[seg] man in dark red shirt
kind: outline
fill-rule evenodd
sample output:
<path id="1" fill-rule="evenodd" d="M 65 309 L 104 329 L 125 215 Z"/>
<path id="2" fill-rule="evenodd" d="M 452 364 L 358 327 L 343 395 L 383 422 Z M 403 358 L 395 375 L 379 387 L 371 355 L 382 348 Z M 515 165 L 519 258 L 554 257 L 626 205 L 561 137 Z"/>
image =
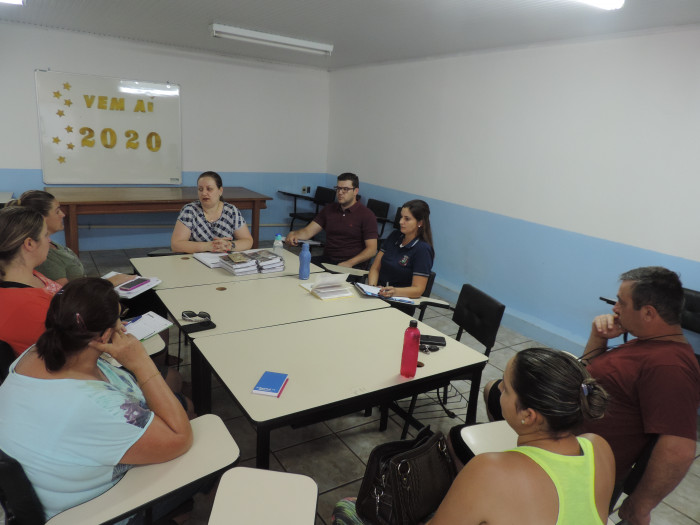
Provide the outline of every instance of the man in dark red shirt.
<path id="1" fill-rule="evenodd" d="M 615 455 L 618 481 L 623 480 L 644 447 L 654 435 L 659 435 L 643 476 L 634 491 L 623 503 L 618 516 L 633 525 L 650 524 L 650 513 L 683 479 L 694 459 L 696 446 L 697 407 L 700 402 L 700 369 L 692 348 L 685 339 L 680 324 L 684 301 L 682 286 L 677 274 L 661 267 L 643 267 L 622 274 L 616 303 L 611 314 L 600 315 L 594 319 L 590 336 L 581 360 L 611 396 L 605 418 L 587 422 L 583 431 L 599 434 L 608 441 Z M 637 338 L 608 349 L 608 341 L 628 332 Z"/>
<path id="2" fill-rule="evenodd" d="M 323 230 L 326 230 L 326 240 L 323 255 L 311 259 L 316 264 L 325 262 L 344 266 L 365 268 L 368 262 L 377 252 L 377 223 L 374 213 L 357 200 L 359 185 L 359 178 L 354 173 L 344 173 L 338 176 L 336 189 L 337 201 L 324 207 L 321 211 L 310 223 L 300 230 L 292 231 L 286 236 L 286 242 L 295 246 L 301 241 L 310 239 Z"/>

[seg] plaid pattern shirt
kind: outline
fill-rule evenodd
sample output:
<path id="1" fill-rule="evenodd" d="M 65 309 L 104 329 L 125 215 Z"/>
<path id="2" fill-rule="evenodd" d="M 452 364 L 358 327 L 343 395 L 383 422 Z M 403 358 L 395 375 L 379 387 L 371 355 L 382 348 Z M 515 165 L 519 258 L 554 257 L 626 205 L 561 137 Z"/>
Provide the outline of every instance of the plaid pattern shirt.
<path id="1" fill-rule="evenodd" d="M 213 222 L 209 222 L 206 218 L 200 203 L 201 202 L 195 201 L 184 206 L 177 219 L 184 224 L 191 232 L 190 240 L 200 242 L 207 242 L 217 238 L 234 238 L 234 231 L 247 224 L 239 210 L 234 206 L 224 202 L 222 213 L 219 219 Z"/>

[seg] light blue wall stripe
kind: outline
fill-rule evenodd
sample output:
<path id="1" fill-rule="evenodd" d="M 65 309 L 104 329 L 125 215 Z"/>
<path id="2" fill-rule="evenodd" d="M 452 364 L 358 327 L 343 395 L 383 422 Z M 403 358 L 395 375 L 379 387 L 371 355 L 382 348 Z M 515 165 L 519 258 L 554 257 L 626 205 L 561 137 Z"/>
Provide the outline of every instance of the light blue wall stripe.
<path id="1" fill-rule="evenodd" d="M 424 199 L 429 203 L 436 251 L 435 270 L 437 274 L 436 291 L 454 302 L 462 285 L 468 282 L 492 295 L 506 305 L 505 325 L 543 343 L 579 354 L 587 338 L 593 316 L 610 308 L 598 300 L 600 294 L 614 299 L 618 286 L 617 277 L 626 270 L 640 266 L 659 265 L 679 272 L 686 288 L 700 289 L 700 263 L 647 250 L 433 199 Z M 302 186 L 335 185 L 335 175 L 316 173 L 221 173 L 225 186 L 243 186 L 274 198 L 262 213 L 262 223 L 288 223 L 288 214 L 292 209 L 292 200 L 276 193 L 280 189 L 299 193 Z M 81 248 L 91 250 L 168 245 L 171 231 L 163 230 L 81 230 Z M 12 191 L 17 195 L 28 189 L 43 187 L 40 170 L 20 170 L 0 169 L 0 191 Z M 417 196 L 404 192 L 361 182 L 360 190 L 364 203 L 369 197 L 390 202 L 390 218 L 394 216 L 397 206 Z M 81 223 L 100 224 L 121 223 L 144 224 L 149 222 L 174 223 L 175 214 L 82 217 Z M 270 239 L 277 233 L 287 233 L 285 228 L 262 228 L 261 239 Z M 194 185 L 200 172 L 184 172 L 183 185 Z"/>

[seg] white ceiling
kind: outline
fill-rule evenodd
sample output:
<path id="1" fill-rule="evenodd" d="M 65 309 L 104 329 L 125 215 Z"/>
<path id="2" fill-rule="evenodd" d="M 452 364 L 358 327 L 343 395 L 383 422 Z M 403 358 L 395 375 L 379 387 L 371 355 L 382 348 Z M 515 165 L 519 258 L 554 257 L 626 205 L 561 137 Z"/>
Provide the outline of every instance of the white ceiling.
<path id="1" fill-rule="evenodd" d="M 23 7 L 0 4 L 0 20 L 23 23 L 158 44 L 222 55 L 317 67 L 330 70 L 353 66 L 423 58 L 534 44 L 551 41 L 588 38 L 674 26 L 700 23 L 700 0 L 628 0 L 620 11 L 606 11 L 583 5 L 571 0 L 27 0 Z M 331 57 L 309 55 L 299 52 L 211 37 L 209 27 L 213 22 L 303 39 L 334 44 L 335 48 Z"/>

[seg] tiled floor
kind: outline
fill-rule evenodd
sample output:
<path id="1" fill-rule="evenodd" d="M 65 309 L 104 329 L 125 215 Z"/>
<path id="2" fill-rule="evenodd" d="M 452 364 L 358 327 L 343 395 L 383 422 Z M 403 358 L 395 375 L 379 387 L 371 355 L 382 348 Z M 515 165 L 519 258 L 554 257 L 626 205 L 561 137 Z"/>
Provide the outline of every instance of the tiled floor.
<path id="1" fill-rule="evenodd" d="M 376 444 L 400 438 L 401 422 L 397 416 L 391 416 L 388 431 L 378 432 L 378 415 L 376 409 L 369 418 L 360 413 L 296 429 L 286 428 L 274 431 L 271 438 L 271 469 L 305 474 L 312 477 L 319 486 L 319 494 L 316 524 L 328 524 L 333 506 L 340 498 L 357 494 L 369 452 Z M 683 525 L 700 524 L 700 441 L 696 450 L 696 459 L 689 473 L 679 487 L 652 513 L 652 523 L 660 525 Z M 213 411 L 223 419 L 241 449 L 240 465 L 255 466 L 255 429 L 245 418 L 222 386 L 213 381 Z M 449 408 L 458 414 L 456 419 L 449 419 L 434 401 L 432 395 L 425 396 L 419 401 L 416 413 L 420 421 L 444 432 L 456 424 L 464 422 L 467 395 L 471 386 L 466 382 L 455 382 L 450 393 Z M 482 387 L 488 380 L 501 377 L 506 363 L 517 351 L 538 344 L 505 327 L 501 327 L 497 341 L 483 375 Z M 111 270 L 130 272 L 129 258 L 143 256 L 151 249 L 134 249 L 121 251 L 81 252 L 81 259 L 91 275 L 99 275 Z M 457 334 L 457 326 L 451 321 L 448 310 L 429 309 L 423 321 L 452 338 Z M 181 371 L 187 379 L 189 372 L 189 347 L 183 347 Z M 486 421 L 485 406 L 480 398 L 477 413 L 477 421 Z M 198 517 L 187 523 L 206 523 L 206 512 L 198 507 Z M 177 336 L 174 330 L 171 335 L 170 354 L 177 355 Z M 483 347 L 465 334 L 461 340 L 480 351 Z"/>

